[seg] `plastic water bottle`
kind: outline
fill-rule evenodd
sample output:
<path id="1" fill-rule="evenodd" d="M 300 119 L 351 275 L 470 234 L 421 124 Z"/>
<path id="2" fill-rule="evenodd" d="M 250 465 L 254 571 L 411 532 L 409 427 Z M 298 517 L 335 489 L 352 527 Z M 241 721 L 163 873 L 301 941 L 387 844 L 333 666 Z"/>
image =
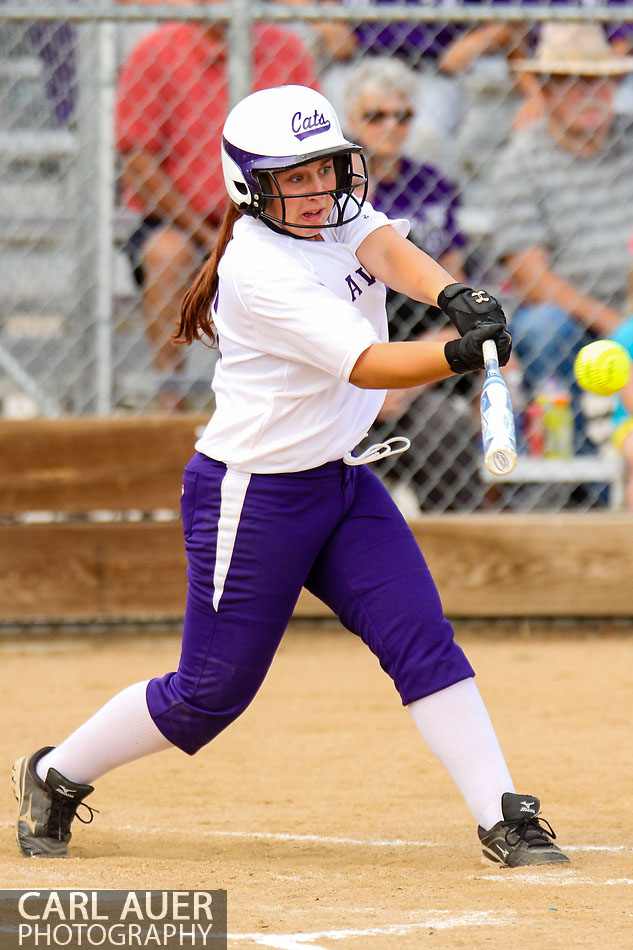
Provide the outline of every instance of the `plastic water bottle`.
<path id="1" fill-rule="evenodd" d="M 543 415 L 543 424 L 545 435 L 545 457 L 563 459 L 572 457 L 574 449 L 574 417 L 571 405 L 571 399 L 569 393 L 560 389 L 556 389 L 551 393 Z"/>
<path id="2" fill-rule="evenodd" d="M 533 401 L 526 406 L 522 415 L 522 427 L 525 449 L 528 455 L 536 457 L 542 457 L 545 453 L 545 433 L 543 420 L 545 410 L 543 405 L 537 401 Z"/>

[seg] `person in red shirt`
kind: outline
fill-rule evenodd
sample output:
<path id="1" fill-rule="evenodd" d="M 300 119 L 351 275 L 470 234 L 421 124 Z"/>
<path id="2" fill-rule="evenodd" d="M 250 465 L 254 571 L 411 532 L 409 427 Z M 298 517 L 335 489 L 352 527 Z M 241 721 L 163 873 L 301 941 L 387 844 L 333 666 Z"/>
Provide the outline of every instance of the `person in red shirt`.
<path id="1" fill-rule="evenodd" d="M 140 225 L 128 240 L 125 249 L 143 295 L 143 317 L 152 352 L 153 367 L 164 380 L 159 399 L 160 409 L 179 408 L 183 402 L 177 375 L 184 363 L 183 350 L 170 342 L 182 298 L 196 270 L 214 246 L 217 229 L 227 204 L 220 160 L 221 131 L 230 107 L 227 72 L 228 60 L 225 24 L 166 23 L 142 38 L 123 65 L 118 82 L 116 112 L 116 142 L 123 161 L 123 195 L 126 205 L 143 216 Z M 256 24 L 253 29 L 253 90 L 288 84 L 306 85 L 318 90 L 316 65 L 300 39 L 288 29 L 266 24 Z"/>

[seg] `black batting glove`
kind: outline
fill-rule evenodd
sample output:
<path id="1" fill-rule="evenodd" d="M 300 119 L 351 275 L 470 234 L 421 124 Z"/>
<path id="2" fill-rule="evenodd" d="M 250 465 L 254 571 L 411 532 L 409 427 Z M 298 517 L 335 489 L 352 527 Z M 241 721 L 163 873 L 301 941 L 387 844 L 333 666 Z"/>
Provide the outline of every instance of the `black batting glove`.
<path id="1" fill-rule="evenodd" d="M 490 339 L 495 340 L 500 366 L 506 365 L 510 357 L 512 346 L 511 336 L 505 326 L 498 323 L 485 323 L 467 332 L 461 339 L 446 342 L 444 349 L 445 357 L 452 371 L 458 375 L 483 369 L 484 363 L 482 347 L 485 340 Z"/>
<path id="2" fill-rule="evenodd" d="M 500 324 L 506 327 L 506 318 L 503 310 L 496 298 L 484 290 L 474 290 L 460 283 L 447 285 L 438 296 L 438 305 L 448 316 L 459 332 L 462 337 L 469 331 L 484 323 Z"/>

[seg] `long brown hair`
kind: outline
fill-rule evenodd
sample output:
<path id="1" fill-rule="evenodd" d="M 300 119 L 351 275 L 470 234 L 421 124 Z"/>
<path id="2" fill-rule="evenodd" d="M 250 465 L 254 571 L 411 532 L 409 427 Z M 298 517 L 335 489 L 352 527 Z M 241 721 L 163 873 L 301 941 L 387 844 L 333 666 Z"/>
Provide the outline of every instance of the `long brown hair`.
<path id="1" fill-rule="evenodd" d="M 212 254 L 183 298 L 180 308 L 180 320 L 178 328 L 173 338 L 175 342 L 189 344 L 206 336 L 216 342 L 216 329 L 213 321 L 211 308 L 218 288 L 218 269 L 219 263 L 233 234 L 234 224 L 243 214 L 231 203 L 226 211 L 218 232 L 218 237 Z"/>

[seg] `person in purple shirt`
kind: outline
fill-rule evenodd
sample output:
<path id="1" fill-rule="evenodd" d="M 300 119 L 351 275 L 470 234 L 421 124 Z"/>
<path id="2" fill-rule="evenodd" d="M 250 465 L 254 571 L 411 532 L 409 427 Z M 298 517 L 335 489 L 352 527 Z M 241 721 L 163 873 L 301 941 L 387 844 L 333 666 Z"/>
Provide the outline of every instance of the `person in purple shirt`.
<path id="1" fill-rule="evenodd" d="M 394 55 L 403 60 L 413 67 L 419 67 L 422 61 L 436 60 L 443 52 L 467 28 L 463 23 L 409 22 L 365 22 L 358 25 L 354 31 L 358 45 L 364 52 L 374 55 Z M 365 0 L 360 4 L 356 0 L 355 5 L 362 8 L 369 6 L 384 6 L 388 9 L 394 4 L 410 6 L 425 6 L 455 8 L 456 4 L 445 0 L 432 0 L 424 3 L 420 0 Z"/>
<path id="2" fill-rule="evenodd" d="M 370 173 L 369 197 L 375 207 L 392 216 L 402 216 L 409 219 L 411 226 L 410 238 L 429 253 L 433 253 L 444 266 L 460 272 L 466 238 L 457 225 L 458 194 L 455 186 L 434 164 L 414 162 L 404 153 L 416 115 L 415 98 L 415 76 L 400 60 L 384 56 L 364 60 L 356 65 L 349 75 L 345 91 L 345 111 L 348 128 L 364 147 Z"/>
<path id="3" fill-rule="evenodd" d="M 345 93 L 347 133 L 363 147 L 369 171 L 368 197 L 374 207 L 392 218 L 406 218 L 411 224 L 409 239 L 460 278 L 465 281 L 464 258 L 467 239 L 457 224 L 458 197 L 455 186 L 433 164 L 416 162 L 404 154 L 414 116 L 415 76 L 401 60 L 380 55 L 359 63 L 350 74 Z M 449 383 L 430 388 L 389 391 L 372 435 L 380 439 L 405 435 L 414 444 L 405 461 L 397 456 L 382 465 L 395 497 L 409 516 L 419 513 L 420 506 L 427 510 L 470 509 L 479 505 L 484 495 L 478 476 L 478 438 L 470 407 L 473 383 Z M 387 305 L 391 340 L 448 340 L 448 326 L 439 309 L 415 303 L 390 290 Z"/>
<path id="4" fill-rule="evenodd" d="M 392 217 L 406 217 L 411 223 L 410 238 L 414 243 L 439 259 L 454 261 L 453 267 L 462 270 L 462 252 L 468 240 L 460 230 L 456 218 L 458 199 L 456 186 L 443 175 L 435 165 L 415 163 L 405 155 L 401 155 L 398 160 L 397 171 L 393 169 L 383 177 L 376 180 L 373 195 L 374 207 Z"/>

